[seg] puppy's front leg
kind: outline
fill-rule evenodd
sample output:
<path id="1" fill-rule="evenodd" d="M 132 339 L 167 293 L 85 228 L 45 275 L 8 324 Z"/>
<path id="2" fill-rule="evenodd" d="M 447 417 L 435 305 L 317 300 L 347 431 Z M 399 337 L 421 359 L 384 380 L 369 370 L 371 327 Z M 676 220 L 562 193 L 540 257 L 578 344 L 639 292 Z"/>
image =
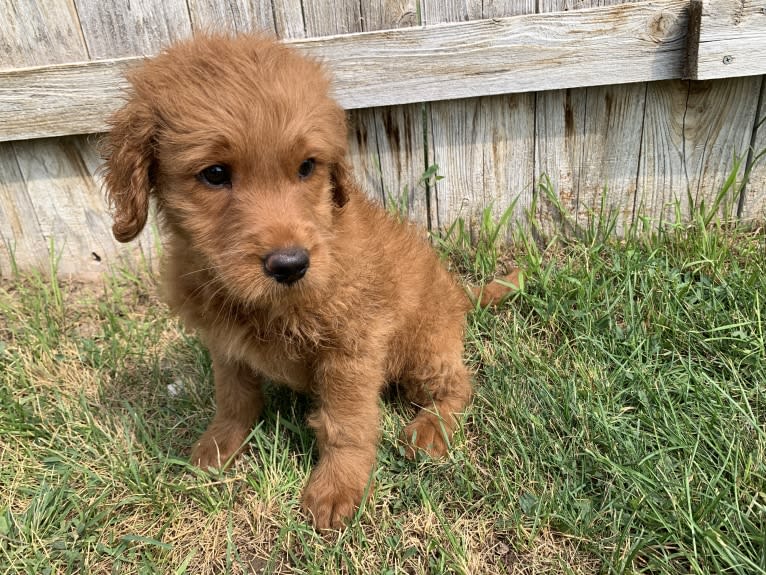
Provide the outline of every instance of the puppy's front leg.
<path id="1" fill-rule="evenodd" d="M 383 381 L 382 369 L 376 369 L 369 365 L 361 365 L 358 358 L 335 359 L 326 363 L 318 373 L 317 389 L 319 407 L 309 420 L 309 424 L 316 432 L 319 460 L 311 475 L 303 496 L 303 505 L 317 529 L 340 528 L 350 519 L 361 502 L 369 482 L 375 461 L 379 434 L 379 394 Z"/>
<path id="2" fill-rule="evenodd" d="M 229 360 L 211 350 L 214 373 L 216 412 L 213 420 L 199 440 L 194 445 L 191 457 L 192 463 L 204 469 L 211 467 L 222 468 L 241 451 L 243 444 L 256 420 L 260 415 L 263 405 L 262 385 L 260 376 L 244 363 Z"/>

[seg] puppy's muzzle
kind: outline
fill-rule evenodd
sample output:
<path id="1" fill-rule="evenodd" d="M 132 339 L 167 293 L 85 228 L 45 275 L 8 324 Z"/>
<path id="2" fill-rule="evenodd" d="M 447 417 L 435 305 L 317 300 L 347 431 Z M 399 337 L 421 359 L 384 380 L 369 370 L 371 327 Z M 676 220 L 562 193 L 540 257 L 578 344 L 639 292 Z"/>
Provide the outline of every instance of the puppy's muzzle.
<path id="1" fill-rule="evenodd" d="M 290 285 L 301 279 L 305 274 L 309 267 L 310 258 L 308 253 L 305 249 L 296 247 L 277 250 L 265 256 L 263 265 L 265 273 L 279 283 Z"/>

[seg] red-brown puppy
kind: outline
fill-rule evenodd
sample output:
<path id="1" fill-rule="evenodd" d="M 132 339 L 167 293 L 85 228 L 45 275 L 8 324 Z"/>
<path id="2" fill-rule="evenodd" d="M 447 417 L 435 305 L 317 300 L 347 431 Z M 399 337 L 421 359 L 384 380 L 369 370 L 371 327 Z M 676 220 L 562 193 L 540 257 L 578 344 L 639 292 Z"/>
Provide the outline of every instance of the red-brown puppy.
<path id="1" fill-rule="evenodd" d="M 163 274 L 165 298 L 188 326 L 196 328 L 213 356 L 216 416 L 192 450 L 192 461 L 202 467 L 219 466 L 237 454 L 263 407 L 262 384 L 266 378 L 314 396 L 317 406 L 308 424 L 316 431 L 319 459 L 302 497 L 317 529 L 340 527 L 361 503 L 377 454 L 380 391 L 388 382 L 397 381 L 422 409 L 404 431 L 413 452 L 419 448 L 436 457 L 445 453 L 458 416 L 472 396 L 470 379 L 462 359 L 465 315 L 469 305 L 463 290 L 441 264 L 433 250 L 411 226 L 395 222 L 355 186 L 346 163 L 347 131 L 344 112 L 328 94 L 329 80 L 319 64 L 274 41 L 260 36 L 203 36 L 173 46 L 128 75 L 132 86 L 126 105 L 111 118 L 112 129 L 104 141 L 106 186 L 114 211 L 114 236 L 125 243 L 136 237 L 146 222 L 150 196 L 155 197 L 167 242 Z"/>

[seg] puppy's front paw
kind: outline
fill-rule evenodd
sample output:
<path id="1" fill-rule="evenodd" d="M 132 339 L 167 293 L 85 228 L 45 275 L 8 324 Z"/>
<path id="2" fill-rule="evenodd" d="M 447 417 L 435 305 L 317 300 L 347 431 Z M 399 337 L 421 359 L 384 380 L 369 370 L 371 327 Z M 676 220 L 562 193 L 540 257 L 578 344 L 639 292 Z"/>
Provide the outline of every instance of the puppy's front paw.
<path id="1" fill-rule="evenodd" d="M 414 459 L 419 451 L 423 451 L 429 456 L 435 458 L 445 456 L 449 447 L 449 438 L 451 430 L 447 423 L 435 414 L 422 411 L 416 417 L 402 432 L 402 440 L 406 443 L 405 456 L 409 459 Z"/>
<path id="2" fill-rule="evenodd" d="M 304 492 L 302 503 L 303 509 L 311 518 L 313 525 L 317 530 L 340 529 L 344 527 L 353 516 L 363 497 L 364 489 L 349 487 L 334 481 L 330 478 L 322 477 L 315 473 L 310 480 Z"/>
<path id="3" fill-rule="evenodd" d="M 248 430 L 234 428 L 213 424 L 208 429 L 193 446 L 191 457 L 191 463 L 206 471 L 209 467 L 221 469 L 226 468 L 243 449 L 243 444 L 248 434 Z"/>

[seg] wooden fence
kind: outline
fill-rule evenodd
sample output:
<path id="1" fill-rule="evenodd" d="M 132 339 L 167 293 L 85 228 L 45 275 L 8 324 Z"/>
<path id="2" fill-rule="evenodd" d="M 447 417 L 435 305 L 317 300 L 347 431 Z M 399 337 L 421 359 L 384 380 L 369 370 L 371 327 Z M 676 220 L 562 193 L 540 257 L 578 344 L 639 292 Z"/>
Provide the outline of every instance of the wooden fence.
<path id="1" fill-rule="evenodd" d="M 562 207 L 581 222 L 604 201 L 623 227 L 645 214 L 656 226 L 673 217 L 674 207 L 715 198 L 739 158 L 738 183 L 753 164 L 744 193 L 723 208 L 731 215 L 761 219 L 766 201 L 766 168 L 751 151 L 766 148 L 766 128 L 756 129 L 766 110 L 764 99 L 766 64 L 766 0 L 282 0 L 6 0 L 0 8 L 0 276 L 13 267 L 47 269 L 52 248 L 62 274 L 96 275 L 118 256 L 136 253 L 113 241 L 97 170 L 100 163 L 94 145 L 109 113 L 121 104 L 122 72 L 141 58 L 199 30 L 266 30 L 325 60 L 335 75 L 335 95 L 350 112 L 350 147 L 359 182 L 376 198 L 405 204 L 412 217 L 432 227 L 446 226 L 460 216 L 471 222 L 489 205 L 497 216 L 512 205 L 517 225 L 523 225 L 533 207 L 544 227 L 553 225 L 559 214 L 539 186 L 548 180 Z M 435 163 L 443 179 L 425 186 L 420 176 Z M 141 236 L 145 254 L 153 254 L 151 232 Z"/>

